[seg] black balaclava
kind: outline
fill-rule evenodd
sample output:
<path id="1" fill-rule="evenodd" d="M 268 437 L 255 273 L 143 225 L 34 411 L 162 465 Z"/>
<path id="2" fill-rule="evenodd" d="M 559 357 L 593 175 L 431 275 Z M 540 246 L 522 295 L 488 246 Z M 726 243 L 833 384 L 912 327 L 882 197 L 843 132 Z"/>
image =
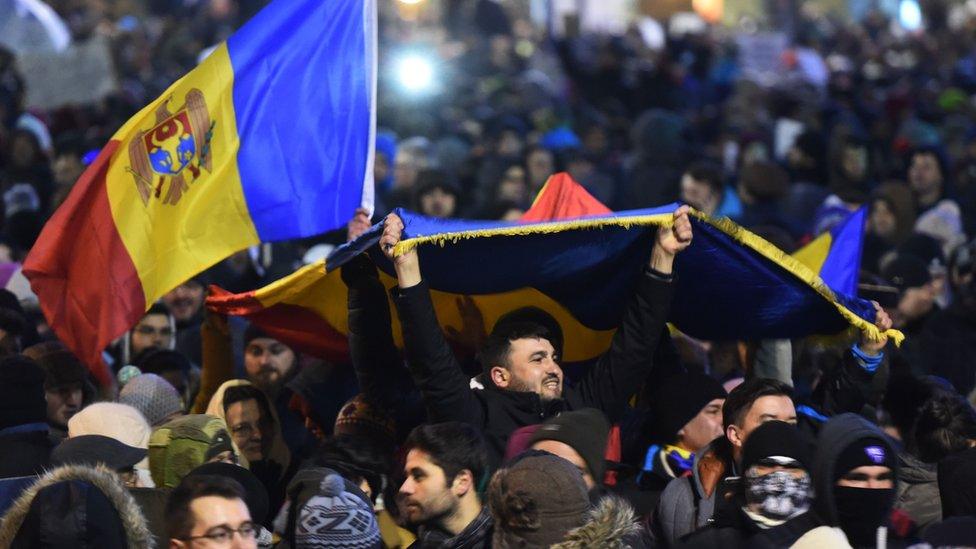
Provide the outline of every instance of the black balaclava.
<path id="1" fill-rule="evenodd" d="M 895 498 L 895 487 L 884 489 L 834 486 L 834 498 L 840 526 L 854 547 L 875 546 L 876 534 L 879 527 L 885 525 L 893 507 Z M 885 442 L 879 438 L 867 437 L 856 441 L 848 446 L 838 455 L 836 467 L 834 472 L 835 482 L 848 472 L 862 466 L 887 466 L 894 474 L 896 457 Z"/>

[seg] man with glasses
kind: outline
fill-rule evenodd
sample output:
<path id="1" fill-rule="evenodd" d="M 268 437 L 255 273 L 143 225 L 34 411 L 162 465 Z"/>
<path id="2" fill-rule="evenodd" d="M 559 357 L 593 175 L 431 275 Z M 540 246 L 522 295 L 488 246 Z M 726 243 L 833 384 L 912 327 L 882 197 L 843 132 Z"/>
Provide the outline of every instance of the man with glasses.
<path id="1" fill-rule="evenodd" d="M 116 362 L 112 366 L 117 370 L 126 365 L 134 364 L 150 349 L 174 349 L 176 328 L 174 319 L 166 305 L 162 303 L 154 303 L 143 316 L 121 340 L 120 344 L 114 352 L 113 358 Z"/>
<path id="2" fill-rule="evenodd" d="M 256 549 L 258 528 L 252 521 L 245 499 L 244 490 L 238 482 L 229 478 L 211 475 L 187 476 L 171 493 L 166 508 L 166 520 L 170 549 L 218 547 L 240 549 Z"/>

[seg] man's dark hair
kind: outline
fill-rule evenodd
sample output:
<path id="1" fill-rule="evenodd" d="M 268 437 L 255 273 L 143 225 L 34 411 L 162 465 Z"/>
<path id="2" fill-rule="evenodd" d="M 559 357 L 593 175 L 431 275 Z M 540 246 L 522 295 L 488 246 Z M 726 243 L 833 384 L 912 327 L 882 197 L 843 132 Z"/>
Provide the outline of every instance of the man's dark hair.
<path id="1" fill-rule="evenodd" d="M 919 458 L 926 462 L 935 463 L 951 454 L 968 449 L 972 441 L 976 439 L 976 410 L 962 397 L 956 393 L 943 392 L 933 396 L 921 407 L 914 427 L 915 444 Z"/>
<path id="2" fill-rule="evenodd" d="M 486 444 L 481 434 L 472 426 L 459 422 L 446 422 L 435 424 L 424 424 L 417 427 L 411 432 L 405 444 L 405 451 L 416 449 L 424 452 L 429 455 L 432 462 L 444 471 L 446 483 L 450 485 L 458 474 L 465 469 L 470 471 L 480 492 L 488 472 L 488 453 Z"/>
<path id="3" fill-rule="evenodd" d="M 342 476 L 358 485 L 360 480 L 365 480 L 371 489 L 373 502 L 382 493 L 384 476 L 388 475 L 392 467 L 391 455 L 370 438 L 362 435 L 340 434 L 325 440 L 316 452 L 311 461 L 315 466 L 333 469 Z"/>
<path id="4" fill-rule="evenodd" d="M 519 339 L 544 339 L 552 343 L 552 336 L 550 330 L 538 323 L 525 321 L 498 322 L 494 330 L 485 340 L 478 355 L 478 359 L 486 376 L 490 376 L 491 367 L 498 366 L 509 367 L 509 355 L 512 342 Z"/>
<path id="5" fill-rule="evenodd" d="M 792 398 L 792 388 L 788 385 L 775 379 L 755 377 L 748 379 L 730 392 L 723 406 L 723 427 L 726 431 L 731 424 L 740 425 L 755 401 L 764 396 L 784 396 Z"/>
<path id="6" fill-rule="evenodd" d="M 226 388 L 224 393 L 223 406 L 225 414 L 231 405 L 237 402 L 242 402 L 253 399 L 257 401 L 263 415 L 269 419 L 273 418 L 268 398 L 260 389 L 251 385 L 239 385 Z"/>
<path id="7" fill-rule="evenodd" d="M 190 507 L 193 501 L 198 498 L 212 496 L 245 501 L 245 492 L 242 486 L 237 481 L 227 477 L 212 475 L 191 475 L 184 478 L 168 497 L 165 509 L 165 518 L 167 534 L 170 539 L 182 540 L 188 537 L 194 526 L 194 518 Z"/>
<path id="8" fill-rule="evenodd" d="M 921 156 L 928 155 L 933 156 L 936 161 L 940 171 L 940 176 L 944 185 L 946 184 L 950 173 L 950 167 L 945 153 L 940 147 L 929 145 L 923 145 L 915 148 L 910 151 L 906 168 L 910 168 L 913 161 L 916 156 Z"/>
<path id="9" fill-rule="evenodd" d="M 704 183 L 709 187 L 712 192 L 720 196 L 724 193 L 723 179 L 721 172 L 716 166 L 710 163 L 702 162 L 697 162 L 690 165 L 684 172 L 696 181 Z"/>

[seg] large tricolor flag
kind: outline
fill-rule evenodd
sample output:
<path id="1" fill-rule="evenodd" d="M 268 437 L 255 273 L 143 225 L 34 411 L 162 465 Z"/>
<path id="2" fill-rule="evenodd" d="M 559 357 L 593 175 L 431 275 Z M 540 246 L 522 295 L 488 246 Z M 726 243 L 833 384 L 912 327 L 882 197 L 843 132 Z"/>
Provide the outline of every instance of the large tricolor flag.
<path id="1" fill-rule="evenodd" d="M 274 0 L 196 67 L 121 127 L 76 184 L 65 204 L 51 218 L 23 266 L 52 329 L 84 362 L 96 367 L 103 347 L 134 324 L 154 301 L 172 288 L 234 252 L 262 242 L 309 236 L 344 225 L 358 206 L 372 207 L 372 167 L 376 65 L 376 9 L 374 0 Z M 96 375 L 107 382 L 107 371 L 96 368 Z"/>
<path id="2" fill-rule="evenodd" d="M 401 248 L 418 247 L 422 272 L 430 286 L 439 321 L 444 328 L 463 329 L 464 315 L 458 305 L 458 296 L 470 296 L 481 313 L 486 328 L 490 330 L 498 318 L 516 308 L 532 305 L 549 312 L 560 324 L 564 334 L 564 360 L 571 362 L 586 360 L 604 352 L 633 289 L 642 264 L 647 260 L 656 227 L 668 224 L 676 205 L 613 214 L 563 173 L 552 178 L 520 223 L 429 219 L 407 211 L 398 211 L 407 226 Z M 696 213 L 693 219 L 695 238 L 691 247 L 677 257 L 677 287 L 670 320 L 685 333 L 702 339 L 743 340 L 837 334 L 852 326 L 875 333 L 873 308 L 868 302 L 832 290 L 813 270 L 756 236 L 726 220 L 715 220 Z M 327 262 L 315 263 L 259 290 L 236 295 L 218 291 L 206 303 L 217 312 L 244 316 L 279 338 L 307 352 L 337 360 L 345 358 L 347 325 L 346 289 L 337 271 L 347 259 L 365 249 L 381 269 L 381 279 L 389 287 L 395 284 L 391 265 L 375 246 L 382 228 L 378 225 L 361 238 L 335 252 Z M 401 345 L 399 322 L 391 303 L 395 344 Z"/>

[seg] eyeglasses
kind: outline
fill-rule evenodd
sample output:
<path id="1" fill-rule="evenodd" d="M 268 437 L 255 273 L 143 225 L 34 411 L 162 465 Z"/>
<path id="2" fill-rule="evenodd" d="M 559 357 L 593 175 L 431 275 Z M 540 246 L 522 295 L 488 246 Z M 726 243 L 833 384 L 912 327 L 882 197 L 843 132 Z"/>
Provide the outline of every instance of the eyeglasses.
<path id="1" fill-rule="evenodd" d="M 213 528 L 203 535 L 185 538 L 184 541 L 190 541 L 200 539 L 206 539 L 218 545 L 225 545 L 230 543 L 235 533 L 239 534 L 243 540 L 252 540 L 256 539 L 258 532 L 258 527 L 253 523 L 249 522 L 245 522 L 236 529 L 233 529 L 227 526 L 220 526 Z"/>
<path id="2" fill-rule="evenodd" d="M 235 437 L 250 438 L 256 431 L 260 431 L 263 436 L 270 436 L 274 428 L 274 423 L 270 418 L 262 417 L 255 423 L 241 423 L 232 427 L 231 431 Z"/>

